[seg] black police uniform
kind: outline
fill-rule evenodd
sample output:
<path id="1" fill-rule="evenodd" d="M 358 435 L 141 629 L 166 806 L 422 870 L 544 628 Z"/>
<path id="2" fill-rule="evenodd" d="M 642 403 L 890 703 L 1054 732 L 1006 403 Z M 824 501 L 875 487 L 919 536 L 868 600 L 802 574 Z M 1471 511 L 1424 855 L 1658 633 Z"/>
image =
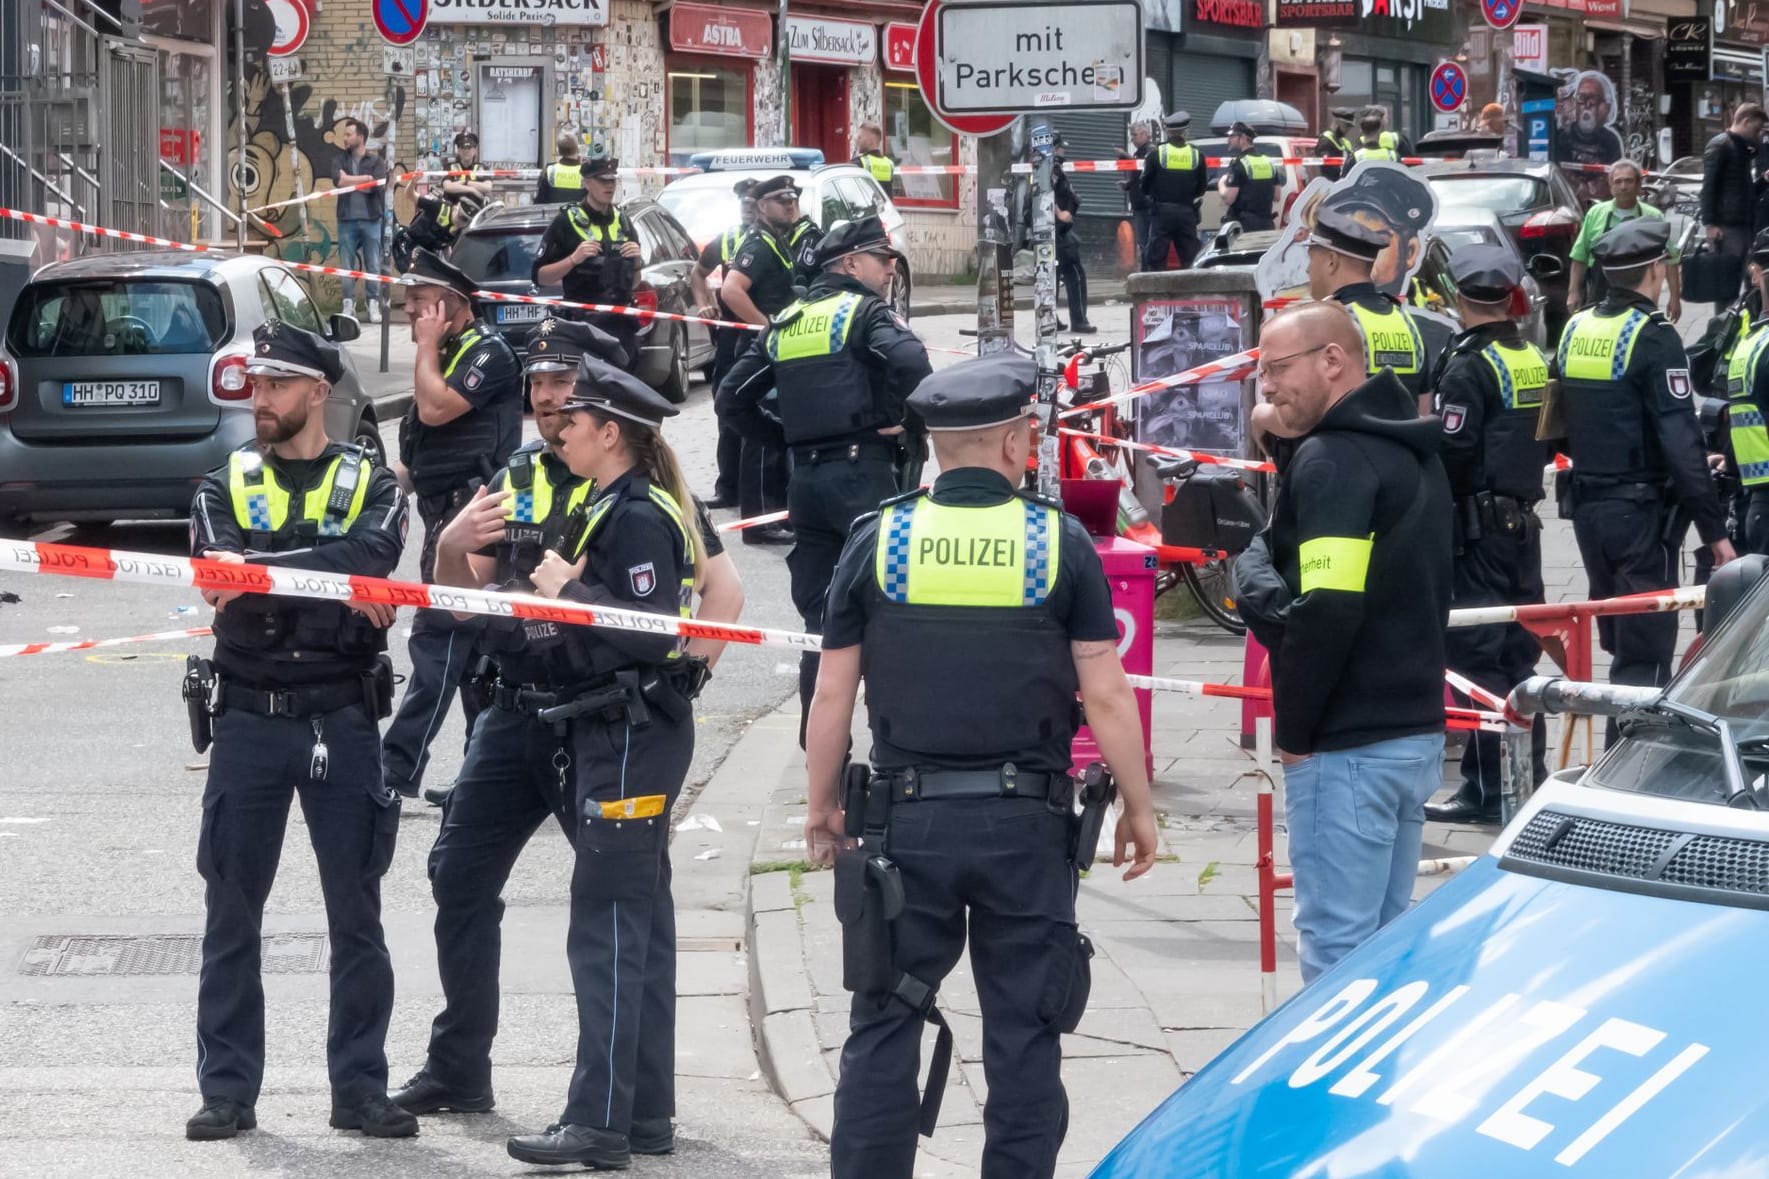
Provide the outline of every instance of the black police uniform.
<path id="1" fill-rule="evenodd" d="M 1326 158 L 1337 158 L 1345 162 L 1338 164 L 1322 164 L 1318 170 L 1320 175 L 1331 181 L 1336 181 L 1351 169 L 1351 162 L 1358 145 L 1351 133 L 1351 125 L 1356 117 L 1356 112 L 1349 108 L 1335 108 L 1330 113 L 1334 121 L 1334 126 L 1322 132 L 1317 139 L 1317 155 Z M 1339 130 L 1341 124 L 1346 128 L 1343 132 Z"/>
<path id="2" fill-rule="evenodd" d="M 1275 204 L 1281 166 L 1271 158 L 1250 149 L 1237 155 L 1228 166 L 1228 184 L 1237 190 L 1236 197 L 1225 213 L 1225 219 L 1239 222 L 1245 231 L 1261 231 L 1275 228 Z M 1250 128 L 1236 128 L 1251 140 L 1253 136 Z"/>
<path id="3" fill-rule="evenodd" d="M 1207 169 L 1202 151 L 1184 142 L 1184 130 L 1189 124 L 1189 116 L 1181 111 L 1165 121 L 1170 141 L 1160 145 L 1145 159 L 1141 179 L 1142 189 L 1152 202 L 1151 225 L 1144 265 L 1150 271 L 1166 270 L 1169 245 L 1177 251 L 1181 268 L 1189 268 L 1201 248 L 1199 237 L 1199 206 L 1207 187 Z"/>
<path id="4" fill-rule="evenodd" d="M 739 500 L 738 484 L 742 450 L 742 435 L 721 417 L 719 421 L 715 497 L 722 505 L 735 505 Z M 731 266 L 754 223 L 741 223 L 728 228 L 702 248 L 697 268 L 705 275 Z M 731 327 L 712 327 L 711 332 L 715 348 L 710 385 L 716 391 L 736 357 L 754 333 Z M 725 302 L 721 291 L 716 300 L 720 319 L 733 321 L 738 318 Z M 746 198 L 754 185 L 753 179 L 738 183 L 735 190 L 740 199 Z"/>
<path id="5" fill-rule="evenodd" d="M 1616 285 L 1616 272 L 1663 257 L 1669 226 L 1660 219 L 1629 222 L 1599 238 L 1594 251 L 1609 273 L 1610 291 L 1600 305 L 1575 314 L 1568 322 L 1557 352 L 1571 473 L 1572 519 L 1593 599 L 1676 587 L 1681 541 L 1687 522 L 1693 522 L 1704 546 L 1726 537 L 1726 517 L 1709 473 L 1700 425 L 1695 414 L 1688 359 L 1677 331 L 1645 296 Z M 1659 686 L 1668 681 L 1678 626 L 1676 612 L 1598 619 L 1600 644 L 1611 656 L 1611 683 Z"/>
<path id="6" fill-rule="evenodd" d="M 542 205 L 580 200 L 582 195 L 586 163 L 558 160 L 542 168 L 538 180 L 533 203 Z"/>
<path id="7" fill-rule="evenodd" d="M 1056 221 L 1055 247 L 1058 281 L 1066 291 L 1071 327 L 1077 331 L 1093 331 L 1089 322 L 1087 277 L 1075 221 Z M 1053 189 L 1054 207 L 1073 216 L 1079 212 L 1082 203 L 1059 160 L 1053 174 Z"/>
<path id="8" fill-rule="evenodd" d="M 463 331 L 442 341 L 441 366 L 446 385 L 472 407 L 450 422 L 434 426 L 422 423 L 415 402 L 400 426 L 401 460 L 409 473 L 425 533 L 419 572 L 427 583 L 434 575 L 436 541 L 441 531 L 480 486 L 494 474 L 520 441 L 522 414 L 521 376 L 515 355 L 496 329 L 477 319 Z M 388 785 L 409 797 L 417 795 L 429 757 L 429 747 L 454 697 L 475 663 L 475 639 L 482 627 L 480 620 L 456 620 L 445 611 L 418 610 L 412 623 L 408 649 L 412 669 L 397 713 L 387 729 L 382 748 Z M 459 269 L 420 249 L 403 283 L 438 282 L 469 296 L 474 285 Z M 468 695 L 461 699 L 469 737 L 479 708 Z"/>
<path id="9" fill-rule="evenodd" d="M 539 270 L 569 256 L 586 240 L 600 243 L 601 252 L 566 271 L 560 283 L 562 297 L 569 302 L 630 306 L 643 260 L 624 257 L 619 249 L 623 243 L 640 241 L 631 226 L 614 205 L 604 212 L 593 210 L 586 200 L 580 200 L 560 210 L 547 227 L 531 270 L 531 280 L 540 285 Z M 556 313 L 563 317 L 585 321 L 618 338 L 626 352 L 628 368 L 637 362 L 638 318 L 614 312 L 592 312 L 563 308 Z M 612 159 L 584 164 L 585 175 L 612 174 L 618 162 Z"/>
<path id="10" fill-rule="evenodd" d="M 717 395 L 717 411 L 748 438 L 791 447 L 793 473 L 789 488 L 789 517 L 796 543 L 787 558 L 794 604 L 811 633 L 821 632 L 830 579 L 854 520 L 899 491 L 898 467 L 906 446 L 914 455 L 922 453 L 919 422 L 907 422 L 911 435 L 901 439 L 879 435 L 880 428 L 905 425 L 905 401 L 932 369 L 924 345 L 894 311 L 858 280 L 824 269 L 803 299 L 780 313 L 758 346 L 741 357 Z M 857 223 L 841 223 L 825 241 L 824 265 L 857 248 L 890 249 L 889 238 L 876 217 Z M 801 653 L 800 696 L 807 716 L 819 662 L 815 652 Z M 760 408 L 770 389 L 778 389 L 777 423 Z"/>
<path id="11" fill-rule="evenodd" d="M 1433 380 L 1436 411 L 1444 425 L 1442 457 L 1456 511 L 1456 553 L 1451 585 L 1453 609 L 1543 602 L 1538 502 L 1543 498 L 1543 474 L 1551 449 L 1536 439 L 1537 421 L 1549 377 L 1549 360 L 1508 319 L 1469 328 L 1454 337 Z M 1537 639 L 1517 623 L 1449 629 L 1445 638 L 1448 665 L 1501 697 L 1533 672 L 1541 651 Z M 1523 274 L 1509 248 L 1476 245 L 1459 250 L 1452 260 L 1452 275 L 1463 298 L 1502 305 L 1521 282 Z M 1451 805 L 1455 818 L 1499 818 L 1500 756 L 1498 734 L 1473 734 L 1461 758 L 1462 787 Z M 1534 780 L 1545 778 L 1545 727 L 1537 725 Z M 1434 820 L 1453 817 L 1441 807 L 1426 812 Z"/>
<path id="12" fill-rule="evenodd" d="M 1371 281 L 1361 281 L 1343 286 L 1328 296 L 1344 305 L 1358 324 L 1365 341 L 1367 373 L 1372 377 L 1389 367 L 1409 393 L 1416 399 L 1431 392 L 1430 381 L 1436 362 L 1449 342 L 1450 331 L 1446 324 L 1422 314 L 1381 290 Z M 1336 207 L 1318 211 L 1309 247 L 1329 249 L 1366 262 L 1373 262 L 1393 238 L 1390 232 L 1365 226 Z"/>
<path id="13" fill-rule="evenodd" d="M 219 686 L 196 689 L 214 703 L 212 744 L 196 863 L 206 884 L 203 962 L 198 991 L 198 1080 L 205 1103 L 224 1098 L 250 1110 L 259 1095 L 264 1069 L 264 1007 L 260 956 L 263 910 L 275 878 L 291 799 L 298 794 L 318 865 L 330 937 L 331 1011 L 326 1041 L 334 1126 L 358 1127 L 363 1102 L 386 1094 L 385 1038 L 394 998 L 394 976 L 380 921 L 380 880 L 391 860 L 399 823 L 399 798 L 383 786 L 378 721 L 390 703 L 392 679 L 384 654 L 387 633 L 341 603 L 245 594 L 216 611 L 213 670 Z M 342 574 L 385 577 L 398 565 L 406 532 L 406 503 L 394 475 L 357 448 L 332 443 L 315 459 L 298 462 L 248 444 L 201 480 L 191 510 L 191 552 L 243 553 L 249 562 Z M 258 328 L 249 373 L 337 378 L 342 371 L 335 346 L 298 328 L 274 323 Z M 379 1134 L 415 1133 L 415 1126 L 375 1129 Z M 200 1131 L 194 1118 L 190 1137 L 232 1136 Z"/>
<path id="14" fill-rule="evenodd" d="M 903 977 L 889 998 L 855 994 L 834 1103 L 831 1173 L 839 1179 L 907 1179 L 914 1167 L 918 1118 L 915 1088 L 924 1012 L 969 942 L 983 1012 L 983 1056 L 991 1082 L 981 1174 L 989 1179 L 1050 1176 L 1067 1126 L 1067 1100 L 1060 1077 L 1062 1030 L 1072 1030 L 1087 999 L 1086 946 L 1074 927 L 1076 875 L 1069 846 L 1070 748 L 1077 720 L 1072 642 L 1117 641 L 1110 595 L 1094 546 L 1078 522 L 989 469 L 960 468 L 941 473 L 932 490 L 907 493 L 855 527 L 835 573 L 823 639 L 825 650 L 860 647 L 872 739 L 873 789 L 891 797 L 882 850 L 866 835 L 865 853 L 881 852 L 897 865 L 906 904 L 893 926 L 891 971 Z M 910 404 L 934 428 L 973 428 L 1014 419 L 1029 403 L 1036 373 L 1030 360 L 1000 355 L 962 364 L 924 380 Z M 942 685 L 960 685 L 965 707 L 956 708 Z M 925 1008 L 910 1005 L 918 983 L 929 989 Z"/>

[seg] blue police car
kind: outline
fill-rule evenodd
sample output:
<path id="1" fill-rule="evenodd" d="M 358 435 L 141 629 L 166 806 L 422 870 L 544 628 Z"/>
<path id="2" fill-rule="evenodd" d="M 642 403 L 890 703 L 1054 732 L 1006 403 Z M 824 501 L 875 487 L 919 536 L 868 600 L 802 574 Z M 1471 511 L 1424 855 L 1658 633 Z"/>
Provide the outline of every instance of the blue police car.
<path id="1" fill-rule="evenodd" d="M 1249 1031 L 1135 1128 L 1092 1173 L 1098 1179 L 1429 1177 L 1601 1176 L 1628 1179 L 1769 1175 L 1769 1141 L 1761 1079 L 1769 1006 L 1758 992 L 1769 975 L 1769 598 L 1768 590 L 1747 596 L 1660 698 L 1648 692 L 1622 723 L 1624 737 L 1590 769 L 1559 774 L 1535 794 L 1486 855 Z"/>

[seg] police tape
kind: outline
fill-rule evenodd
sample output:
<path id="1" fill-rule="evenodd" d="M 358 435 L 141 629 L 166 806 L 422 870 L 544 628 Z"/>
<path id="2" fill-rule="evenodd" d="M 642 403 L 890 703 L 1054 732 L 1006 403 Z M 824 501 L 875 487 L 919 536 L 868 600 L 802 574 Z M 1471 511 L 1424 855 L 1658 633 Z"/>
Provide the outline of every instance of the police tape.
<path id="1" fill-rule="evenodd" d="M 1073 407 L 1058 414 L 1058 420 L 1065 420 L 1167 389 L 1213 381 L 1230 381 L 1243 379 L 1253 374 L 1257 367 L 1259 348 L 1252 348 L 1195 367 L 1170 376 L 1145 381 L 1107 398 Z"/>
<path id="2" fill-rule="evenodd" d="M 1262 701 L 1269 702 L 1274 696 L 1270 687 L 1222 684 L 1129 674 L 1127 678 L 1132 687 L 1206 697 Z M 1505 732 L 1511 728 L 1502 712 L 1455 707 L 1445 707 L 1446 726 L 1454 729 L 1487 732 Z"/>
<path id="3" fill-rule="evenodd" d="M 715 527 L 717 532 L 739 532 L 764 525 L 786 521 L 789 513 L 786 509 L 728 522 Z"/>
<path id="4" fill-rule="evenodd" d="M 412 171 L 318 191 L 303 196 L 265 204 L 247 210 L 248 216 L 387 186 L 399 187 L 420 179 L 456 179 L 477 180 L 500 179 L 534 179 L 541 175 L 541 169 L 505 169 L 480 171 L 458 170 L 430 170 Z M 619 169 L 617 174 L 624 177 L 666 176 L 670 178 L 699 173 L 701 169 L 684 167 L 639 167 Z"/>
<path id="5" fill-rule="evenodd" d="M 1445 676 L 1446 682 L 1453 688 L 1485 708 L 1505 715 L 1507 702 L 1505 698 L 1479 686 L 1467 677 L 1452 669 L 1446 669 Z"/>
<path id="6" fill-rule="evenodd" d="M 153 642 L 165 642 L 212 635 L 212 628 L 198 627 L 109 639 L 0 645 L 0 657 L 11 657 L 74 652 Z"/>
<path id="7" fill-rule="evenodd" d="M 1627 614 L 1659 613 L 1701 609 L 1705 600 L 1705 586 L 1698 585 L 1663 591 L 1652 591 L 1612 598 L 1575 602 L 1545 603 L 1453 609 L 1449 613 L 1449 626 L 1460 627 L 1516 622 L 1524 623 L 1568 620 L 1580 614 L 1593 618 Z"/>
<path id="8" fill-rule="evenodd" d="M 1127 449 L 1151 453 L 1174 458 L 1262 473 L 1275 473 L 1276 467 L 1270 462 L 1240 459 L 1180 448 L 1175 448 L 1126 440 L 1121 438 L 1063 427 L 1058 430 L 1060 434 L 1123 447 Z"/>

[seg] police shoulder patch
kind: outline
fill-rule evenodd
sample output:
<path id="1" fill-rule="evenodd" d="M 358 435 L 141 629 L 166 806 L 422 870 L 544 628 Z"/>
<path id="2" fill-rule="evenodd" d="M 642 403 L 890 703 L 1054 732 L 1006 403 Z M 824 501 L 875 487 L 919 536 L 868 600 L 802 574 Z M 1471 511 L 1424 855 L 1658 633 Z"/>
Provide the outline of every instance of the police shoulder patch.
<path id="1" fill-rule="evenodd" d="M 743 251 L 739 256 L 735 265 L 740 269 L 747 270 L 753 263 L 754 259 L 754 255 L 753 251 Z"/>
<path id="2" fill-rule="evenodd" d="M 1665 370 L 1667 389 L 1671 396 L 1678 399 L 1687 399 L 1692 395 L 1693 387 L 1690 372 L 1687 368 Z"/>
<path id="3" fill-rule="evenodd" d="M 643 597 L 648 596 L 656 587 L 656 576 L 653 562 L 647 562 L 628 568 L 629 580 L 632 591 L 636 596 Z"/>
<path id="4" fill-rule="evenodd" d="M 1466 419 L 1466 411 L 1464 406 L 1452 404 L 1443 407 L 1442 414 L 1444 433 L 1449 434 L 1457 434 L 1462 428 Z"/>
<path id="5" fill-rule="evenodd" d="M 466 373 L 463 383 L 465 388 L 470 391 L 477 389 L 482 382 L 483 372 L 475 365 Z"/>

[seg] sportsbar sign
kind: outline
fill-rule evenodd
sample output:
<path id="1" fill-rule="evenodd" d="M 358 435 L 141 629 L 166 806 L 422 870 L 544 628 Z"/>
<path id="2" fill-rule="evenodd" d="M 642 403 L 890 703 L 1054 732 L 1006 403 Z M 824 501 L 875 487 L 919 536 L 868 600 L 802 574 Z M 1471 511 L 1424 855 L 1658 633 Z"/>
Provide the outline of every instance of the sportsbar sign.
<path id="1" fill-rule="evenodd" d="M 1012 113 L 1048 109 L 1087 109 L 1132 107 L 1140 103 L 1143 72 L 1141 6 L 1133 0 L 1109 0 L 1095 3 L 968 3 L 943 5 L 938 12 L 935 45 L 938 110 L 958 114 Z"/>
<path id="2" fill-rule="evenodd" d="M 604 0 L 430 0 L 430 18 L 432 23 L 451 24 L 492 24 L 604 26 L 608 24 L 608 10 Z"/>

